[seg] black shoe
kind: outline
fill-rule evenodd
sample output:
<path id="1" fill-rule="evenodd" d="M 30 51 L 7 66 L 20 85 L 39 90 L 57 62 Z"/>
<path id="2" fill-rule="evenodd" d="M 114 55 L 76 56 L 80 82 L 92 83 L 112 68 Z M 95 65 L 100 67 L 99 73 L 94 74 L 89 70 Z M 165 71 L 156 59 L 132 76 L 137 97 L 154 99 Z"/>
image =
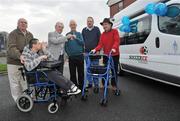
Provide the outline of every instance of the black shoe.
<path id="1" fill-rule="evenodd" d="M 86 88 L 85 87 L 84 92 L 89 92 L 88 88 Z"/>
<path id="2" fill-rule="evenodd" d="M 93 91 L 94 91 L 95 94 L 98 94 L 99 92 L 99 88 L 97 87 L 95 87 Z"/>
<path id="3" fill-rule="evenodd" d="M 87 88 L 86 86 L 87 89 L 92 88 L 92 84 L 88 84 Z"/>
<path id="4" fill-rule="evenodd" d="M 62 106 L 62 107 L 66 105 L 68 100 L 70 99 L 70 96 L 66 95 L 63 95 L 61 98 L 60 106 Z"/>
<path id="5" fill-rule="evenodd" d="M 114 95 L 116 96 L 120 96 L 121 92 L 121 90 L 117 89 L 114 91 Z"/>

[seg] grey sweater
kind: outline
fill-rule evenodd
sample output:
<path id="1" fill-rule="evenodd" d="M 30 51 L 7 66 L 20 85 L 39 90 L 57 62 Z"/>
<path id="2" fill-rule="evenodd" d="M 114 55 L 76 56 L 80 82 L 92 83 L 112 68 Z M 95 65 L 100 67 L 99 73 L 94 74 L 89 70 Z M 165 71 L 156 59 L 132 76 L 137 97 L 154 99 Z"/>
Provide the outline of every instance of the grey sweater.
<path id="1" fill-rule="evenodd" d="M 64 50 L 64 46 L 66 41 L 68 41 L 66 36 L 63 36 L 62 34 L 55 32 L 50 32 L 48 35 L 48 48 L 50 52 L 56 60 L 58 60 L 60 55 L 63 55 L 65 51 Z"/>

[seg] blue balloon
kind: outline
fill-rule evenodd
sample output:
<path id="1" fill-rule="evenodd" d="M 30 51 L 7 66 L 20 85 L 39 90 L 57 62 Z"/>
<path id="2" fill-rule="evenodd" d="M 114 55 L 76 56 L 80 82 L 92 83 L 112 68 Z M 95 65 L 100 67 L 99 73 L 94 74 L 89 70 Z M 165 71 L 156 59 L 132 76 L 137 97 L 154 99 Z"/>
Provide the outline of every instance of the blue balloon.
<path id="1" fill-rule="evenodd" d="M 128 16 L 124 16 L 122 19 L 122 23 L 125 25 L 129 25 L 130 23 L 130 18 Z"/>
<path id="2" fill-rule="evenodd" d="M 150 14 L 154 14 L 155 12 L 155 5 L 157 4 L 153 3 L 150 3 L 146 6 L 145 11 L 146 13 Z"/>
<path id="3" fill-rule="evenodd" d="M 155 12 L 158 16 L 162 16 L 166 15 L 166 14 L 168 10 L 168 8 L 166 4 L 164 3 L 157 3 L 159 4 L 155 5 Z"/>
<path id="4" fill-rule="evenodd" d="M 128 33 L 132 31 L 131 30 L 130 26 L 126 26 L 124 29 L 124 32 Z"/>
<path id="5" fill-rule="evenodd" d="M 119 30 L 122 32 L 124 32 L 124 25 L 120 26 Z"/>
<path id="6" fill-rule="evenodd" d="M 126 33 L 131 32 L 131 29 L 129 25 L 123 25 L 118 29 L 123 32 L 128 32 Z"/>

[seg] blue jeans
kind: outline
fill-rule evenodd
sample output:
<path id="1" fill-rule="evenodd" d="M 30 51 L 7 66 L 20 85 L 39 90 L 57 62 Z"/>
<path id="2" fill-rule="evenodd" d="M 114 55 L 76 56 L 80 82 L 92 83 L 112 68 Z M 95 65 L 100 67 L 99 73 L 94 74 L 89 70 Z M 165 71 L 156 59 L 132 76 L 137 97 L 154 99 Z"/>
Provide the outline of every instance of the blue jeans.
<path id="1" fill-rule="evenodd" d="M 88 76 L 86 77 L 89 82 L 90 85 L 92 85 L 94 81 L 94 85 L 96 87 L 100 86 L 99 85 L 99 79 L 97 78 L 93 78 L 90 76 Z M 98 65 L 99 63 L 98 59 L 97 61 L 92 61 L 91 63 L 94 65 Z"/>

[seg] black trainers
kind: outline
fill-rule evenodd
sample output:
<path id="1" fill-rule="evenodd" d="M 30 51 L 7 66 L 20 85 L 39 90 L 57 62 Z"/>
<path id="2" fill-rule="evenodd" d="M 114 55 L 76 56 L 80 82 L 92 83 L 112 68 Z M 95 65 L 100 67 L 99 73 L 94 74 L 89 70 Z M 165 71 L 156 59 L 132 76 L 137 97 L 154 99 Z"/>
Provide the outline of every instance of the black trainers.
<path id="1" fill-rule="evenodd" d="M 88 84 L 87 88 L 86 86 L 87 89 L 92 88 L 92 84 Z"/>
<path id="2" fill-rule="evenodd" d="M 84 91 L 87 92 L 89 91 L 86 87 Z"/>

